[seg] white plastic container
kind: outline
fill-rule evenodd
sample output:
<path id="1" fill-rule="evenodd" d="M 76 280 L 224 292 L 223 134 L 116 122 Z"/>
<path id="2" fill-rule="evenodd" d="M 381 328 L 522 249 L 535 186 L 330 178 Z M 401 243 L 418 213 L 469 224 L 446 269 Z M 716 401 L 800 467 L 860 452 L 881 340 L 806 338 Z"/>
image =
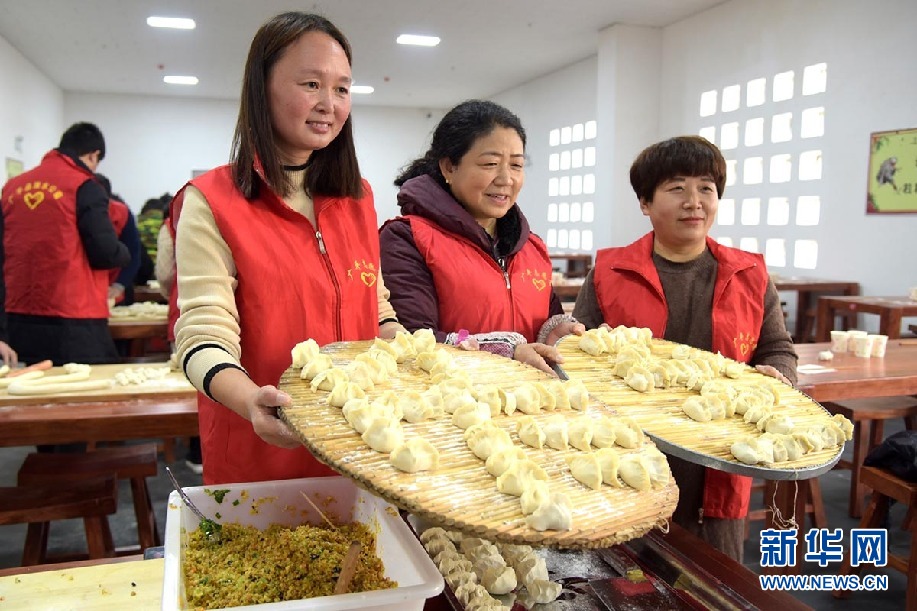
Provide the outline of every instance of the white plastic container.
<path id="1" fill-rule="evenodd" d="M 235 522 L 264 529 L 275 523 L 293 526 L 305 523 L 318 524 L 323 520 L 302 496 L 303 491 L 334 521 L 360 521 L 370 526 L 377 536 L 377 552 L 382 559 L 387 577 L 398 582 L 399 587 L 393 589 L 328 596 L 235 608 L 263 611 L 372 609 L 397 611 L 422 610 L 425 600 L 440 593 L 444 584 L 440 573 L 394 507 L 383 500 L 357 487 L 348 479 L 340 477 L 317 478 L 186 488 L 186 493 L 205 515 L 223 523 Z M 165 541 L 165 567 L 162 602 L 162 611 L 189 609 L 185 596 L 183 573 L 181 564 L 189 533 L 198 527 L 199 520 L 182 502 L 174 490 L 169 497 Z M 228 489 L 221 504 L 204 490 Z"/>

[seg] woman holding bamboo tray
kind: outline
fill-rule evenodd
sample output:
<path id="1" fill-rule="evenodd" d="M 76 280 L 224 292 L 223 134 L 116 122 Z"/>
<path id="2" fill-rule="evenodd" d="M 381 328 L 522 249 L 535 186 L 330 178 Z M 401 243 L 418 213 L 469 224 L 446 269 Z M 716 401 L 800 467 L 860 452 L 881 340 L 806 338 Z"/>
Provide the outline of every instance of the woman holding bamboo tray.
<path id="1" fill-rule="evenodd" d="M 481 349 L 515 359 L 551 373 L 550 363 L 562 360 L 553 344 L 567 333 L 581 333 L 586 329 L 564 313 L 551 284 L 552 265 L 543 241 L 532 233 L 516 201 L 524 180 L 525 132 L 519 119 L 508 110 L 490 101 L 468 100 L 451 109 L 435 128 L 430 148 L 424 156 L 410 163 L 394 182 L 400 189 L 398 200 L 403 216 L 390 221 L 381 230 L 382 268 L 391 291 L 391 301 L 406 329 L 431 328 L 441 343 L 478 345 Z"/>
<path id="2" fill-rule="evenodd" d="M 717 147 L 702 137 L 686 136 L 659 142 L 642 151 L 630 167 L 630 180 L 644 215 L 650 218 L 653 230 L 629 246 L 598 250 L 594 269 L 589 272 L 575 306 L 574 315 L 591 329 L 603 324 L 650 328 L 654 336 L 724 355 L 755 366 L 764 373 L 795 384 L 797 357 L 785 325 L 776 289 L 770 281 L 763 256 L 723 246 L 708 236 L 726 181 L 726 163 Z M 751 478 L 706 468 L 669 456 L 669 462 L 681 492 L 674 520 L 741 563 L 745 520 L 749 503 Z"/>
<path id="3" fill-rule="evenodd" d="M 344 35 L 324 17 L 293 11 L 275 17 L 263 25 L 253 38 L 244 73 L 240 109 L 234 138 L 231 163 L 196 178 L 186 186 L 176 234 L 177 280 L 181 313 L 176 325 L 177 352 L 186 374 L 199 391 L 199 414 L 205 484 L 296 478 L 334 474 L 307 452 L 295 435 L 277 418 L 276 408 L 292 401 L 274 386 L 288 366 L 292 346 L 311 337 L 321 345 L 336 341 L 392 337 L 399 329 L 379 272 L 378 227 L 370 185 L 361 179 L 354 148 L 350 115 L 351 49 Z"/>

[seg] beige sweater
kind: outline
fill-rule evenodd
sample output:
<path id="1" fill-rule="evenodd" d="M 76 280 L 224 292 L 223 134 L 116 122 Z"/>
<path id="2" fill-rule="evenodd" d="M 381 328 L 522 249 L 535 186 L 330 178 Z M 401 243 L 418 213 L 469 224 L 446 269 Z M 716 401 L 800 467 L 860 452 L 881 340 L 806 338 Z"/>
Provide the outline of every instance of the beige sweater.
<path id="1" fill-rule="evenodd" d="M 217 365 L 228 363 L 240 366 L 241 355 L 239 315 L 235 300 L 236 270 L 232 253 L 220 233 L 208 203 L 202 193 L 192 185 L 185 189 L 182 210 L 179 218 L 175 249 L 180 316 L 176 324 L 176 351 L 190 381 L 199 390 L 204 392 L 203 383 L 206 375 Z M 284 200 L 286 204 L 315 223 L 313 201 L 301 187 L 297 192 Z M 388 300 L 389 294 L 379 273 L 378 283 L 379 321 L 397 317 Z M 202 344 L 216 344 L 222 348 L 208 347 L 195 351 L 185 364 L 186 355 Z M 302 172 L 293 176 L 292 184 L 303 185 Z"/>

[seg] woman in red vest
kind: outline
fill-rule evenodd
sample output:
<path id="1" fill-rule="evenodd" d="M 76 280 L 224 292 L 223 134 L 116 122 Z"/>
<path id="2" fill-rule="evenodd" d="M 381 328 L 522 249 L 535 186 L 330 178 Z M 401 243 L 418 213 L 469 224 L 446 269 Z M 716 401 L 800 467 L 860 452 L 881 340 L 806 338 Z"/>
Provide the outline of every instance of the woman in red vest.
<path id="1" fill-rule="evenodd" d="M 330 475 L 334 473 L 308 453 L 294 433 L 276 417 L 276 407 L 289 404 L 291 398 L 274 387 L 290 363 L 292 346 L 311 337 L 321 345 L 337 341 L 392 337 L 398 326 L 379 272 L 378 226 L 370 187 L 361 177 L 354 148 L 350 113 L 351 49 L 345 37 L 332 23 L 316 15 L 291 11 L 273 18 L 261 27 L 252 41 L 244 73 L 240 110 L 233 143 L 231 163 L 193 179 L 185 188 L 176 234 L 177 286 L 181 314 L 176 324 L 176 349 L 185 372 L 199 391 L 199 419 L 206 484 Z"/>
<path id="2" fill-rule="evenodd" d="M 401 188 L 397 199 L 403 215 L 386 223 L 381 232 L 382 268 L 391 292 L 391 301 L 406 329 L 431 328 L 440 342 L 456 345 L 470 339 L 482 349 L 516 359 L 550 372 L 549 362 L 561 361 L 553 343 L 565 334 L 583 332 L 585 328 L 564 312 L 551 284 L 552 267 L 546 246 L 531 230 L 516 201 L 524 180 L 525 132 L 518 118 L 505 108 L 489 101 L 469 100 L 450 110 L 435 129 L 429 151 L 406 167 L 394 183 Z"/>
<path id="3" fill-rule="evenodd" d="M 769 278 L 763 256 L 717 244 L 709 235 L 726 182 L 726 163 L 717 147 L 699 136 L 676 137 L 653 145 L 641 152 L 630 168 L 630 180 L 644 215 L 650 218 L 653 230 L 629 246 L 598 250 L 594 269 L 588 273 L 573 313 L 590 329 L 603 324 L 651 328 L 654 336 L 714 352 L 750 364 L 788 383 L 795 383 L 797 357 L 785 326 L 778 293 Z M 681 492 L 673 520 L 741 562 L 745 521 L 752 479 L 706 468 L 669 456 L 669 462 Z"/>

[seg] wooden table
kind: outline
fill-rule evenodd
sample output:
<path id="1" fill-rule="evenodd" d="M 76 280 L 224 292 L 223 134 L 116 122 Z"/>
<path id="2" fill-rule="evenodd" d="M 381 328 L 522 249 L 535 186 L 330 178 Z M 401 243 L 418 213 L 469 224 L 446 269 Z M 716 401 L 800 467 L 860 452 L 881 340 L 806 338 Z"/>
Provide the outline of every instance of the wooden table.
<path id="1" fill-rule="evenodd" d="M 126 340 L 130 341 L 128 357 L 141 357 L 145 355 L 147 339 L 159 338 L 168 346 L 168 321 L 165 317 L 159 318 L 141 318 L 126 317 L 109 319 L 109 329 L 112 338 L 116 340 Z"/>
<path id="2" fill-rule="evenodd" d="M 591 254 L 577 253 L 549 253 L 549 258 L 553 260 L 561 260 L 566 261 L 566 269 L 560 270 L 568 277 L 585 277 L 592 266 L 593 259 Z"/>
<path id="3" fill-rule="evenodd" d="M 809 341 L 807 325 L 809 318 L 809 313 L 815 306 L 813 298 L 817 293 L 833 293 L 848 296 L 855 296 L 860 294 L 860 285 L 856 282 L 829 280 L 805 277 L 786 277 L 773 275 L 772 279 L 778 291 L 795 291 L 797 295 L 795 322 L 794 340 L 798 342 Z"/>
<path id="4" fill-rule="evenodd" d="M 135 304 L 136 303 L 143 302 L 151 302 L 164 304 L 168 303 L 167 299 L 162 295 L 158 289 L 154 289 L 144 285 L 133 286 Z"/>
<path id="5" fill-rule="evenodd" d="M 176 372 L 169 374 L 169 383 L 158 386 L 126 386 L 89 392 L 35 396 L 11 396 L 0 390 L 0 447 L 46 444 L 64 444 L 78 442 L 93 442 L 172 437 L 196 436 L 198 431 L 196 390 L 189 384 L 179 384 L 183 374 Z M 130 365 L 95 365 L 93 369 L 93 377 L 108 377 Z M 62 368 L 53 368 L 48 375 L 62 373 Z"/>
<path id="6" fill-rule="evenodd" d="M 562 301 L 575 301 L 583 285 L 583 282 L 568 282 L 566 283 L 557 283 L 553 284 L 553 288 L 558 297 Z"/>
<path id="7" fill-rule="evenodd" d="M 821 342 L 830 341 L 830 332 L 833 328 L 834 318 L 838 313 L 847 311 L 861 313 L 867 313 L 879 315 L 879 334 L 887 335 L 891 339 L 900 337 L 902 317 L 917 317 L 917 302 L 906 296 L 881 296 L 877 297 L 861 296 L 839 297 L 824 297 L 819 297 L 818 306 L 816 340 Z"/>
<path id="8" fill-rule="evenodd" d="M 848 353 L 835 355 L 833 361 L 818 361 L 818 353 L 830 349 L 830 343 L 803 344 L 795 346 L 799 359 L 798 365 L 818 365 L 835 370 L 827 373 L 799 373 L 797 387 L 812 398 L 830 408 L 830 402 L 849 399 L 917 394 L 917 340 L 893 340 L 889 339 L 885 358 L 860 358 Z M 805 505 L 809 500 L 807 486 L 798 486 L 793 482 L 777 482 L 775 505 L 785 517 L 793 515 L 800 523 L 805 515 Z M 799 533 L 797 544 L 797 568 L 775 569 L 775 573 L 798 573 L 804 548 L 803 533 Z M 773 522 L 773 514 L 768 511 L 767 528 L 776 528 Z M 862 435 L 862 426 L 855 423 L 855 436 Z M 862 464 L 862 456 L 853 459 Z M 855 464 L 851 464 L 851 470 L 859 467 Z M 863 453 L 867 443 L 859 451 Z"/>

